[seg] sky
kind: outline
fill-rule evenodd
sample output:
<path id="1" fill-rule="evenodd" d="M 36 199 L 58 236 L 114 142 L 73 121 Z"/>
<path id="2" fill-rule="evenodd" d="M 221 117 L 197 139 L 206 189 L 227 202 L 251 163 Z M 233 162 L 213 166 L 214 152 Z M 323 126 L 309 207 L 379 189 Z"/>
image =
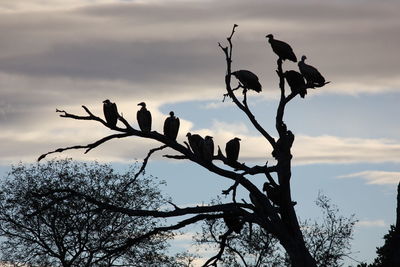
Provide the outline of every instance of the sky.
<path id="1" fill-rule="evenodd" d="M 343 215 L 355 214 L 359 221 L 356 226 L 352 257 L 360 261 L 371 261 L 375 256 L 375 247 L 381 245 L 383 236 L 395 221 L 396 188 L 400 175 L 400 128 L 399 124 L 400 76 L 400 34 L 399 1 L 352 0 L 348 1 L 285 1 L 149 0 L 132 1 L 110 0 L 15 0 L 0 2 L 0 169 L 4 174 L 11 164 L 35 162 L 39 155 L 60 147 L 90 143 L 113 132 L 96 123 L 59 118 L 56 108 L 84 116 L 83 104 L 97 115 L 102 116 L 102 100 L 109 99 L 117 104 L 119 110 L 133 127 L 137 127 L 136 119 L 137 103 L 145 101 L 153 117 L 153 129 L 161 131 L 164 119 L 171 110 L 181 119 L 181 127 L 178 141 L 183 143 L 187 132 L 214 136 L 215 143 L 223 148 L 228 140 L 236 136 L 242 139 L 239 160 L 254 164 L 274 161 L 267 143 L 229 100 L 222 102 L 224 92 L 225 59 L 217 42 L 225 43 L 234 23 L 239 25 L 234 37 L 233 69 L 247 69 L 257 73 L 264 91 L 249 95 L 249 104 L 257 119 L 273 137 L 277 135 L 273 126 L 279 94 L 276 72 L 276 57 L 264 36 L 269 33 L 291 45 L 298 58 L 306 54 L 308 63 L 318 68 L 330 83 L 322 88 L 309 91 L 305 99 L 296 97 L 287 107 L 284 120 L 296 136 L 293 152 L 293 196 L 300 219 L 320 217 L 314 203 L 319 191 L 323 192 L 337 205 Z M 167 181 L 165 191 L 181 206 L 205 203 L 218 196 L 230 184 L 222 178 L 214 176 L 189 162 L 165 160 L 159 152 L 149 164 L 147 172 Z M 160 145 L 153 141 L 127 138 L 109 142 L 87 154 L 82 151 L 68 151 L 56 156 L 113 163 L 120 168 L 145 158 L 148 150 Z M 296 63 L 284 62 L 284 69 L 297 69 Z M 189 233 L 177 245 L 187 248 Z M 257 183 L 262 184 L 262 178 L 255 177 Z"/>

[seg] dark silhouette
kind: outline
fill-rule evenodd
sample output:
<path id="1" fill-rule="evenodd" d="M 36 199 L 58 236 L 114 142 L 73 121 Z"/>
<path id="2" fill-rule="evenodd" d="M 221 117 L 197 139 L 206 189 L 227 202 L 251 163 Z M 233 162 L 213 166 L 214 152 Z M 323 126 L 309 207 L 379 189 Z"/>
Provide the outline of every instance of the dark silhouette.
<path id="1" fill-rule="evenodd" d="M 178 133 L 180 125 L 180 121 L 179 118 L 175 117 L 173 111 L 171 111 L 169 117 L 167 117 L 164 123 L 163 131 L 164 135 L 172 140 L 176 140 Z"/>
<path id="2" fill-rule="evenodd" d="M 119 116 L 116 104 L 109 101 L 111 100 L 107 99 L 103 101 L 103 111 L 107 124 L 112 128 L 114 128 L 116 126 L 117 122 Z"/>
<path id="3" fill-rule="evenodd" d="M 302 74 L 298 72 L 293 70 L 289 70 L 284 73 L 284 76 L 287 82 L 288 83 L 292 93 L 295 94 L 299 93 L 301 97 L 304 98 L 307 93 L 306 86 L 303 75 Z"/>
<path id="4" fill-rule="evenodd" d="M 290 45 L 285 42 L 278 40 L 274 39 L 273 35 L 271 34 L 269 34 L 265 37 L 269 39 L 268 40 L 274 53 L 277 54 L 280 59 L 284 61 L 285 59 L 295 62 L 297 62 L 297 60 L 296 56 L 293 51 L 293 50 Z"/>
<path id="5" fill-rule="evenodd" d="M 239 81 L 244 90 L 244 92 L 245 94 L 247 90 L 253 90 L 259 93 L 260 92 L 262 91 L 262 87 L 257 76 L 253 73 L 251 71 L 245 70 L 237 70 L 239 71 L 232 72 L 232 75 L 236 77 Z"/>
<path id="6" fill-rule="evenodd" d="M 214 142 L 211 136 L 205 136 L 204 140 L 203 151 L 203 159 L 206 161 L 212 161 L 214 153 Z"/>
<path id="7" fill-rule="evenodd" d="M 354 224 L 358 221 L 354 219 L 354 214 L 347 217 L 340 215 L 339 209 L 331 203 L 330 199 L 323 195 L 319 194 L 315 203 L 319 207 L 322 214 L 319 219 L 314 221 L 310 219 L 299 222 L 303 230 L 306 244 L 313 258 L 316 260 L 317 266 L 326 267 L 334 267 L 343 266 L 343 262 L 346 256 L 351 256 L 353 253 L 350 248 L 350 241 L 352 240 Z M 225 242 L 225 249 L 226 253 L 222 256 L 222 266 L 285 267 L 292 266 L 279 245 L 279 241 L 269 232 L 256 223 L 250 224 L 244 223 L 239 234 L 230 235 Z M 207 220 L 202 223 L 202 231 L 195 236 L 196 243 L 204 250 L 204 245 L 213 246 L 218 245 L 222 246 L 224 242 L 223 238 L 233 227 L 228 225 L 227 220 Z M 243 218 L 233 217 L 237 220 Z M 276 205 L 274 209 L 279 209 Z"/>
<path id="8" fill-rule="evenodd" d="M 80 266 L 137 266 L 136 262 L 140 262 L 140 266 L 165 266 L 169 258 L 165 254 L 167 235 L 159 235 L 144 239 L 127 249 L 121 254 L 118 249 L 125 241 L 127 236 L 137 236 L 149 231 L 161 223 L 158 219 L 154 220 L 150 217 L 133 220 L 127 214 L 116 212 L 104 212 L 98 205 L 85 200 L 85 198 L 97 199 L 112 206 L 133 207 L 144 209 L 156 208 L 167 204 L 167 200 L 161 195 L 155 177 L 142 177 L 132 180 L 135 175 L 134 167 L 124 173 L 117 173 L 108 165 L 96 163 L 83 163 L 67 159 L 48 161 L 42 164 L 22 165 L 13 166 L 7 178 L 2 181 L 0 187 L 0 235 L 1 239 L 0 248 L 1 262 L 13 263 L 8 266 L 61 266 L 65 267 Z"/>
<path id="9" fill-rule="evenodd" d="M 275 119 L 276 138 L 265 127 L 260 124 L 248 105 L 246 94 L 239 100 L 232 85 L 232 75 L 233 50 L 232 39 L 237 25 L 235 24 L 230 35 L 227 39 L 228 46 L 219 45 L 224 55 L 226 64 L 225 87 L 224 100 L 227 96 L 243 112 L 260 135 L 264 137 L 267 142 L 267 150 L 271 151 L 275 160 L 273 164 L 251 165 L 244 162 L 238 162 L 240 147 L 239 138 L 235 138 L 226 143 L 226 158 L 219 147 L 217 155 L 210 157 L 210 151 L 204 153 L 205 140 L 198 134 L 187 134 L 188 142 L 180 143 L 155 130 L 150 132 L 150 122 L 147 127 L 143 127 L 143 122 L 138 119 L 140 131 L 131 126 L 123 117 L 119 117 L 120 122 L 126 127 L 114 128 L 115 133 L 89 144 L 60 148 L 40 156 L 39 160 L 53 153 L 74 149 L 83 149 L 87 152 L 112 139 L 134 136 L 141 138 L 148 138 L 161 143 L 160 147 L 150 149 L 139 172 L 143 173 L 150 157 L 156 152 L 168 148 L 178 154 L 168 154 L 163 156 L 172 159 L 190 161 L 225 179 L 232 181 L 232 185 L 221 193 L 225 195 L 232 195 L 231 203 L 181 208 L 172 203 L 173 210 L 140 210 L 133 208 L 122 208 L 117 206 L 99 205 L 100 208 L 108 212 L 120 212 L 136 218 L 141 217 L 166 218 L 186 218 L 176 223 L 163 227 L 159 227 L 132 239 L 128 238 L 124 244 L 120 246 L 120 251 L 135 245 L 135 241 L 162 233 L 179 230 L 186 226 L 202 221 L 215 219 L 222 220 L 227 212 L 249 225 L 255 224 L 276 238 L 286 251 L 292 267 L 315 267 L 316 263 L 305 242 L 295 209 L 291 194 L 291 182 L 292 177 L 291 162 L 292 158 L 291 149 L 295 138 L 284 122 L 284 115 L 286 106 L 298 93 L 288 91 L 285 87 L 285 76 L 283 68 L 283 60 L 289 59 L 296 62 L 296 58 L 289 45 L 281 41 L 274 40 L 272 35 L 268 35 L 273 51 L 278 54 L 279 58 L 276 64 L 280 96 Z M 280 201 L 278 206 L 272 203 L 271 196 L 266 195 L 258 185 L 249 178 L 259 174 L 265 176 L 267 181 L 279 190 Z M 87 107 L 82 106 L 88 115 L 82 116 L 69 113 L 63 110 L 57 110 L 61 117 L 83 120 L 97 121 L 110 128 L 104 120 L 92 114 Z M 204 266 L 216 265 L 222 258 L 231 232 L 222 234 L 218 253 L 207 261 Z M 237 201 L 236 194 L 238 186 L 247 192 L 250 200 Z M 241 84 L 248 89 L 257 90 L 258 86 Z M 95 199 L 85 199 L 95 204 L 100 202 Z M 212 139 L 208 138 L 206 146 L 210 146 Z M 146 111 L 145 104 L 141 102 L 142 110 Z M 215 160 L 222 161 L 223 164 L 215 164 Z M 307 85 L 305 89 L 313 87 Z"/>
<path id="10" fill-rule="evenodd" d="M 141 108 L 137 113 L 137 120 L 140 128 L 142 132 L 146 132 L 147 133 L 151 131 L 151 127 L 152 121 L 151 113 L 146 108 L 146 104 L 143 102 L 142 102 L 137 105 L 141 106 Z"/>
<path id="11" fill-rule="evenodd" d="M 275 186 L 274 186 L 268 182 L 265 182 L 263 186 L 263 191 L 265 191 L 269 199 L 274 205 L 279 206 L 280 206 L 281 198 L 279 187 Z"/>
<path id="12" fill-rule="evenodd" d="M 300 62 L 298 64 L 299 70 L 306 80 L 308 86 L 314 86 L 319 87 L 325 85 L 325 79 L 316 68 L 312 66 L 305 63 L 305 59 L 307 59 L 308 58 L 304 55 L 303 55 Z"/>
<path id="13" fill-rule="evenodd" d="M 193 134 L 193 136 L 190 132 L 185 136 L 187 136 L 189 143 L 193 153 L 197 156 L 201 158 L 203 158 L 203 152 L 204 140 L 201 136 L 197 134 Z"/>
<path id="14" fill-rule="evenodd" d="M 241 231 L 243 227 L 244 223 L 237 215 L 228 211 L 224 213 L 223 219 L 225 223 L 229 230 L 230 231 L 232 231 L 238 234 L 240 234 Z"/>
<path id="15" fill-rule="evenodd" d="M 237 162 L 239 154 L 240 148 L 240 142 L 238 142 L 242 139 L 235 137 L 226 143 L 225 151 L 227 160 L 231 163 L 233 163 Z"/>

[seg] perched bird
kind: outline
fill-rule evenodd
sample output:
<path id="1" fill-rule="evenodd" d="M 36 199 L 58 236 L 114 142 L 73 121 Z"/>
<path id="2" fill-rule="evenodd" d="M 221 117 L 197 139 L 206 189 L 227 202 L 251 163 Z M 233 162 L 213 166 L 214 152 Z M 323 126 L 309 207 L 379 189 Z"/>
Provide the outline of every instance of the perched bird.
<path id="1" fill-rule="evenodd" d="M 280 192 L 279 188 L 272 186 L 270 183 L 266 182 L 263 186 L 263 191 L 265 191 L 267 195 L 267 196 L 274 205 L 279 206 L 280 206 L 281 200 Z"/>
<path id="2" fill-rule="evenodd" d="M 179 118 L 175 117 L 173 111 L 169 112 L 170 116 L 166 118 L 163 129 L 164 135 L 172 140 L 176 140 L 178 133 L 180 125 L 180 121 Z"/>
<path id="3" fill-rule="evenodd" d="M 239 219 L 237 215 L 232 212 L 224 212 L 224 214 L 223 219 L 229 230 L 236 232 L 238 234 L 240 233 L 243 227 L 244 223 L 243 221 Z"/>
<path id="4" fill-rule="evenodd" d="M 305 78 L 307 82 L 307 85 L 315 86 L 321 86 L 325 85 L 325 79 L 316 68 L 312 66 L 305 63 L 305 60 L 308 58 L 304 55 L 303 55 L 300 62 L 298 64 L 299 69 L 301 73 Z"/>
<path id="5" fill-rule="evenodd" d="M 242 140 L 236 137 L 226 143 L 226 145 L 225 150 L 228 161 L 232 163 L 237 162 L 240 148 L 240 144 L 239 141 Z"/>
<path id="6" fill-rule="evenodd" d="M 297 62 L 297 58 L 289 44 L 286 43 L 282 41 L 274 39 L 273 35 L 271 34 L 269 34 L 265 37 L 269 39 L 269 42 L 275 54 L 277 54 L 280 59 L 285 60 L 287 59 L 293 61 L 293 62 Z"/>
<path id="7" fill-rule="evenodd" d="M 209 136 L 205 136 L 204 140 L 203 151 L 203 159 L 207 161 L 212 161 L 214 153 L 214 146 L 213 137 Z"/>
<path id="8" fill-rule="evenodd" d="M 291 89 L 292 93 L 297 94 L 298 92 L 303 99 L 307 93 L 305 80 L 302 74 L 296 71 L 292 70 L 284 72 L 284 76 Z"/>
<path id="9" fill-rule="evenodd" d="M 152 119 L 150 111 L 149 112 L 146 108 L 146 104 L 143 102 L 142 102 L 138 104 L 138 105 L 142 106 L 140 110 L 137 113 L 137 120 L 140 128 L 142 132 L 149 132 L 151 131 L 151 127 Z"/>
<path id="10" fill-rule="evenodd" d="M 115 127 L 119 116 L 116 104 L 109 101 L 111 100 L 107 99 L 103 101 L 103 112 L 108 126 L 111 127 Z"/>
<path id="11" fill-rule="evenodd" d="M 245 70 L 237 70 L 239 71 L 232 72 L 232 75 L 236 77 L 242 85 L 246 91 L 250 89 L 253 90 L 257 92 L 261 92 L 262 91 L 262 87 L 257 76 L 253 73 L 251 71 Z"/>
<path id="12" fill-rule="evenodd" d="M 187 136 L 189 143 L 190 146 L 194 154 L 198 155 L 202 157 L 203 152 L 204 140 L 201 136 L 197 134 L 193 134 L 193 136 L 190 132 L 185 136 Z"/>

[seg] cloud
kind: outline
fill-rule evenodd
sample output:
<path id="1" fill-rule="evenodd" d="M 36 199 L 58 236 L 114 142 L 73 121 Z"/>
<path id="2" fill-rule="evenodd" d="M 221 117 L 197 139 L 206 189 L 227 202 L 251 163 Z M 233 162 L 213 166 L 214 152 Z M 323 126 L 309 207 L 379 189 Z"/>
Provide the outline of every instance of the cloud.
<path id="1" fill-rule="evenodd" d="M 296 138 L 293 148 L 294 162 L 298 164 L 334 163 L 336 164 L 357 163 L 363 162 L 367 163 L 400 162 L 400 160 L 398 156 L 400 152 L 400 144 L 397 140 L 379 139 L 355 138 L 346 138 L 326 135 L 322 136 L 304 136 L 301 135 Z"/>
<path id="2" fill-rule="evenodd" d="M 398 184 L 400 180 L 400 172 L 377 171 L 376 171 L 363 171 L 361 172 L 353 173 L 339 176 L 339 178 L 361 178 L 367 180 L 367 184 L 376 184 L 381 185 L 394 184 Z"/>
<path id="3" fill-rule="evenodd" d="M 356 227 L 386 227 L 384 220 L 379 219 L 381 220 L 363 220 L 356 222 Z"/>
<path id="4" fill-rule="evenodd" d="M 82 115 L 80 105 L 84 104 L 97 114 L 102 114 L 101 103 L 106 98 L 118 103 L 119 109 L 133 125 L 138 102 L 145 101 L 154 113 L 154 128 L 161 129 L 165 115 L 160 112 L 161 105 L 197 100 L 212 100 L 205 108 L 216 108 L 224 90 L 225 59 L 217 43 L 224 42 L 234 22 L 240 25 L 234 38 L 234 54 L 233 69 L 249 69 L 258 74 L 263 85 L 263 92 L 258 95 L 258 101 L 275 100 L 278 94 L 275 67 L 276 57 L 270 49 L 264 36 L 269 32 L 290 43 L 298 55 L 307 54 L 310 64 L 317 66 L 332 83 L 312 94 L 341 94 L 354 95 L 398 92 L 400 81 L 398 73 L 400 58 L 397 46 L 400 37 L 397 33 L 400 23 L 397 12 L 400 3 L 394 2 L 375 3 L 367 1 L 363 5 L 339 1 L 324 3 L 310 0 L 298 5 L 288 1 L 142 1 L 80 0 L 68 1 L 19 0 L 0 3 L 0 50 L 0 122 L 2 126 L 0 158 L 4 161 L 35 158 L 41 153 L 60 147 L 92 142 L 110 132 L 92 124 L 62 119 L 53 111 L 57 108 Z M 390 140 L 298 135 L 293 150 L 296 164 L 371 162 L 399 162 L 394 155 L 399 152 L 399 145 Z M 241 123 L 215 122 L 211 127 L 198 130 L 202 134 L 212 134 L 222 150 L 227 140 L 236 136 L 242 137 L 241 160 L 273 160 L 266 141 L 254 135 Z M 125 141 L 116 140 L 86 155 L 111 160 L 124 160 L 142 157 L 153 143 L 131 141 L 134 147 L 127 147 Z M 197 126 L 192 122 L 181 118 L 182 127 L 180 141 L 185 140 L 184 134 Z M 298 68 L 295 64 L 285 62 L 285 68 Z"/>

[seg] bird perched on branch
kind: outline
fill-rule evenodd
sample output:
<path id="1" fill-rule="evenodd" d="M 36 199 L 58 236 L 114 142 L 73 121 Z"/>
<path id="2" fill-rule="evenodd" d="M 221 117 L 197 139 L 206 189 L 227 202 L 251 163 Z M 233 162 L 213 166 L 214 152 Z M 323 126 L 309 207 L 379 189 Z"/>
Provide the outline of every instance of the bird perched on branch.
<path id="1" fill-rule="evenodd" d="M 103 112 L 108 126 L 113 128 L 116 126 L 117 122 L 119 116 L 116 104 L 111 102 L 109 99 L 107 99 L 103 101 Z"/>
<path id="2" fill-rule="evenodd" d="M 316 68 L 312 66 L 305 63 L 305 60 L 308 58 L 304 55 L 303 55 L 300 62 L 298 64 L 299 69 L 301 73 L 305 78 L 307 82 L 307 85 L 315 86 L 319 86 L 320 87 L 324 85 L 325 85 L 325 79 Z"/>
<path id="3" fill-rule="evenodd" d="M 290 45 L 285 42 L 278 40 L 274 39 L 273 35 L 271 34 L 266 35 L 266 38 L 270 39 L 268 40 L 274 53 L 278 55 L 278 56 L 281 60 L 285 60 L 287 59 L 294 62 L 297 62 L 297 58 L 293 51 L 293 50 L 290 46 Z"/>
<path id="4" fill-rule="evenodd" d="M 213 137 L 209 136 L 205 136 L 204 140 L 203 151 L 203 159 L 206 161 L 212 161 L 214 153 L 214 146 Z"/>
<path id="5" fill-rule="evenodd" d="M 292 93 L 297 94 L 298 92 L 303 99 L 307 93 L 305 80 L 302 74 L 296 71 L 292 70 L 284 72 L 284 76 L 289 85 L 291 89 Z"/>
<path id="6" fill-rule="evenodd" d="M 250 89 L 255 91 L 259 93 L 260 92 L 262 91 L 262 87 L 257 76 L 253 73 L 251 71 L 245 70 L 237 70 L 239 71 L 232 72 L 232 75 L 236 77 L 239 81 L 244 89 L 244 93 L 245 92 Z"/>
<path id="7" fill-rule="evenodd" d="M 202 159 L 203 152 L 204 140 L 201 136 L 197 134 L 193 134 L 193 136 L 190 132 L 185 136 L 187 136 L 189 143 L 190 146 L 194 154 L 201 157 Z"/>
<path id="8" fill-rule="evenodd" d="M 230 163 L 234 163 L 237 162 L 240 149 L 240 142 L 238 142 L 242 139 L 235 137 L 226 143 L 226 145 L 225 150 L 227 159 Z"/>
<path id="9" fill-rule="evenodd" d="M 236 232 L 238 234 L 240 233 L 243 227 L 244 223 L 235 213 L 231 212 L 227 211 L 229 212 L 224 212 L 223 219 L 229 230 Z"/>
<path id="10" fill-rule="evenodd" d="M 280 206 L 281 200 L 280 191 L 279 187 L 275 187 L 270 184 L 271 183 L 266 182 L 263 186 L 263 191 L 265 191 L 267 195 L 267 196 L 274 205 L 279 206 Z"/>
<path id="11" fill-rule="evenodd" d="M 142 132 L 150 132 L 151 130 L 152 119 L 150 111 L 149 112 L 146 108 L 146 104 L 143 102 L 142 102 L 137 105 L 142 107 L 141 108 L 137 113 L 137 120 L 140 128 Z"/>
<path id="12" fill-rule="evenodd" d="M 164 135 L 172 140 L 176 140 L 178 133 L 180 125 L 180 121 L 179 118 L 175 117 L 173 111 L 169 112 L 170 116 L 166 118 L 163 129 Z"/>

